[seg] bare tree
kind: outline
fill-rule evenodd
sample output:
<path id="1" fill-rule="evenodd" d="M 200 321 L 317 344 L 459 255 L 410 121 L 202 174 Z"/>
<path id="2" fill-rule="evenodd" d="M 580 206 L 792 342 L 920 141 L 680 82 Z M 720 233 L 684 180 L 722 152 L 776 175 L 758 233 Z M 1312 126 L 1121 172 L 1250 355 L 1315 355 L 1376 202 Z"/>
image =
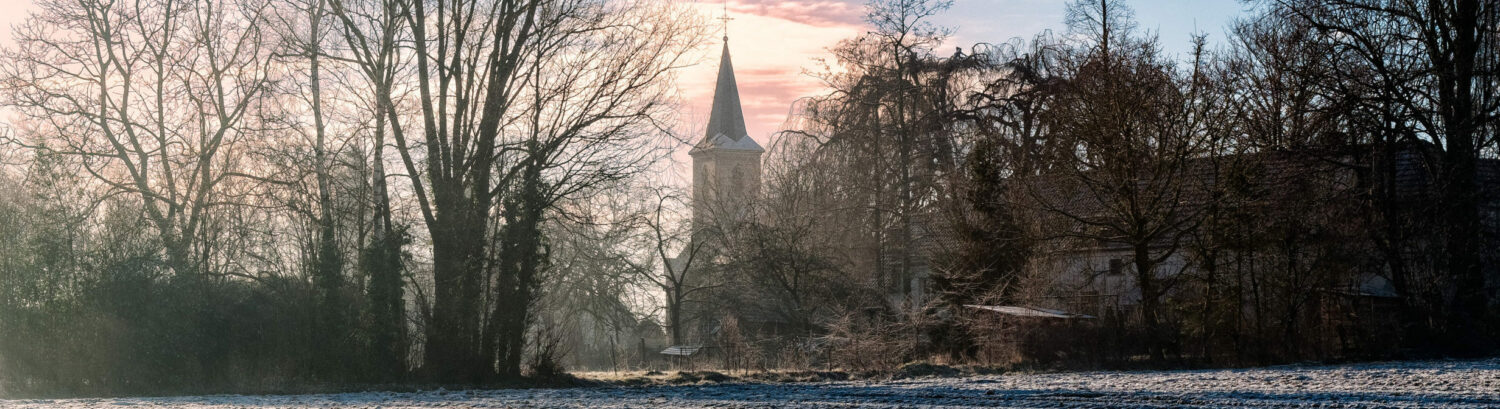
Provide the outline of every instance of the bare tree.
<path id="1" fill-rule="evenodd" d="M 1075 237 L 1086 243 L 1116 243 L 1128 248 L 1135 286 L 1140 290 L 1140 309 L 1149 353 L 1158 361 L 1165 358 L 1166 330 L 1161 324 L 1162 297 L 1180 282 L 1181 271 L 1167 271 L 1199 221 L 1200 208 L 1195 203 L 1193 183 L 1203 178 L 1203 169 L 1192 162 L 1206 147 L 1205 123 L 1216 103 L 1195 63 L 1193 71 L 1180 76 L 1171 62 L 1160 59 L 1152 41 L 1133 40 L 1129 35 L 1100 28 L 1094 30 L 1112 39 L 1111 48 L 1104 48 L 1104 37 L 1091 40 L 1097 45 L 1073 56 L 1070 76 L 1048 116 L 1050 131 L 1067 139 L 1073 148 L 1061 154 L 1062 163 L 1073 163 L 1068 169 L 1037 179 L 1030 189 L 1037 203 L 1050 213 L 1062 217 L 1067 227 L 1061 235 Z M 1108 15 L 1087 20 L 1097 22 L 1117 21 Z M 1119 4 L 1108 10 L 1122 11 Z"/>
<path id="2" fill-rule="evenodd" d="M 681 17 L 649 2 L 614 4 L 593 1 L 457 2 L 433 4 L 395 1 L 362 12 L 339 2 L 334 8 L 357 62 L 374 87 L 433 245 L 434 290 L 426 338 L 424 366 L 440 379 L 473 380 L 494 372 L 517 377 L 539 270 L 546 263 L 540 227 L 556 202 L 632 172 L 641 164 L 641 137 L 666 106 L 662 89 L 681 54 L 695 43 L 684 41 L 691 26 Z M 419 141 L 407 137 L 398 108 L 394 65 L 403 52 L 394 46 L 397 38 L 410 40 L 415 94 L 422 131 Z"/>
<path id="3" fill-rule="evenodd" d="M 687 305 L 694 302 L 701 292 L 711 290 L 718 285 L 705 279 L 705 272 L 709 267 L 709 246 L 716 241 L 696 232 L 706 231 L 707 226 L 694 226 L 688 223 L 691 218 L 681 214 L 688 200 L 680 194 L 657 188 L 653 205 L 639 216 L 641 225 L 645 227 L 646 242 L 653 251 L 649 262 L 629 262 L 640 277 L 664 295 L 667 323 L 671 345 L 684 345 L 686 326 L 689 321 Z"/>
<path id="4" fill-rule="evenodd" d="M 7 104 L 46 129 L 47 143 L 31 146 L 46 151 L 83 157 L 86 171 L 115 191 L 139 197 L 165 248 L 166 258 L 178 274 L 210 273 L 201 269 L 210 253 L 202 240 L 213 211 L 235 202 L 241 194 L 226 188 L 228 182 L 258 179 L 235 166 L 244 153 L 236 148 L 250 133 L 250 121 L 267 88 L 271 58 L 263 22 L 267 1 L 248 1 L 223 3 L 179 0 L 144 0 L 136 1 L 40 1 L 40 12 L 16 33 L 17 46 L 4 57 Z"/>

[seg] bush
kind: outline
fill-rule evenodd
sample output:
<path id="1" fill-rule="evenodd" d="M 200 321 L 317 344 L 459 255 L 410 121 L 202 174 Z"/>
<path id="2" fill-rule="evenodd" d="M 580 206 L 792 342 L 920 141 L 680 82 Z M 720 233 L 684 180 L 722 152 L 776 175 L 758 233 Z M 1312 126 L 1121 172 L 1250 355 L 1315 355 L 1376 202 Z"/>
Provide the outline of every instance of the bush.
<path id="1" fill-rule="evenodd" d="M 280 389 L 312 383 L 356 380 L 362 372 L 361 364 L 347 365 L 340 372 L 319 379 L 307 362 L 318 353 L 307 338 L 320 328 L 314 322 L 315 303 L 309 283 L 297 279 L 231 280 L 203 276 L 171 274 L 158 259 L 133 258 L 112 265 L 81 286 L 77 295 L 29 303 L 15 302 L 0 306 L 0 356 L 7 358 L 0 370 L 0 390 L 9 395 L 70 395 L 165 394 Z M 358 350 L 359 345 L 343 345 L 346 349 Z"/>

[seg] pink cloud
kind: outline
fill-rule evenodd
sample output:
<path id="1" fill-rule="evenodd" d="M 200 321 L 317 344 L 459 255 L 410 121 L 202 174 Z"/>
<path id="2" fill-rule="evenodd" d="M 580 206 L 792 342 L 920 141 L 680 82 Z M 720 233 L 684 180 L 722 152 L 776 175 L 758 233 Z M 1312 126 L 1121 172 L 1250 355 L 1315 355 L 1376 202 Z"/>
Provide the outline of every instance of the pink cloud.
<path id="1" fill-rule="evenodd" d="M 793 102 L 799 98 L 823 92 L 822 87 L 808 80 L 797 72 L 782 72 L 782 73 L 746 76 L 744 82 L 748 84 L 754 84 L 754 91 L 750 93 L 742 93 L 742 105 L 747 121 L 759 132 L 753 133 L 758 136 L 765 136 L 778 130 L 779 126 L 785 121 Z"/>
<path id="2" fill-rule="evenodd" d="M 861 1 L 849 0 L 738 0 L 729 4 L 730 14 L 751 14 L 782 19 L 807 25 L 820 26 L 857 25 L 861 24 L 865 11 Z"/>

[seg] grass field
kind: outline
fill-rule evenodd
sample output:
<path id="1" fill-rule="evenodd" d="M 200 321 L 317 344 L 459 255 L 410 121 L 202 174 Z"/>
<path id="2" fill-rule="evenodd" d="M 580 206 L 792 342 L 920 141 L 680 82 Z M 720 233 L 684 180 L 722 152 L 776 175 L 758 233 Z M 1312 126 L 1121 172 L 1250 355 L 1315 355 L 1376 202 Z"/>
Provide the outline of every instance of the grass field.
<path id="1" fill-rule="evenodd" d="M 761 383 L 715 382 L 665 386 L 618 386 L 551 389 L 443 390 L 416 392 L 373 392 L 309 395 L 225 395 L 155 398 L 35 400 L 0 400 L 0 407 L 27 408 L 159 408 L 186 409 L 371 407 L 392 408 L 468 407 L 479 408 L 541 407 L 594 409 L 656 407 L 673 408 L 721 407 L 726 408 L 801 407 L 940 408 L 1016 407 L 1077 408 L 1205 408 L 1228 407 L 1255 408 L 1500 408 L 1500 359 L 1473 361 L 1394 362 L 1325 366 L 1289 366 L 1251 369 L 1018 374 L 878 381 Z"/>

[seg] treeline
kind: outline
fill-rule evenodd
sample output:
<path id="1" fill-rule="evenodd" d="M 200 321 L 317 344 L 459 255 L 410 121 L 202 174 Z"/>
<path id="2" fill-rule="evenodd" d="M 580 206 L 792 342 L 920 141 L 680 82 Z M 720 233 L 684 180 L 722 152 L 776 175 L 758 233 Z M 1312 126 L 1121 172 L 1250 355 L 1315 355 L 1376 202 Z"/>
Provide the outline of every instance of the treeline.
<path id="1" fill-rule="evenodd" d="M 886 368 L 918 360 L 1094 366 L 1167 365 L 1250 365 L 1308 360 L 1488 355 L 1496 352 L 1500 176 L 1496 113 L 1500 113 L 1500 13 L 1492 3 L 1466 0 L 1409 2 L 1367 0 L 1254 2 L 1220 40 L 1196 34 L 1187 54 L 1168 55 L 1153 33 L 1139 29 L 1129 6 L 1122 1 L 1088 0 L 1068 4 L 1067 32 L 940 52 L 947 31 L 928 22 L 947 1 L 872 1 L 867 21 L 874 29 L 833 49 L 839 65 L 822 76 L 835 91 L 799 102 L 799 116 L 772 148 L 760 218 L 726 233 L 728 291 L 709 297 L 743 329 L 749 320 L 770 326 L 758 352 L 769 363 L 795 339 L 803 339 L 800 361 L 854 368 Z M 1073 319 L 1000 314 L 974 305 L 1044 308 L 1093 316 Z M 718 342 L 738 346 L 736 334 Z"/>
<path id="2" fill-rule="evenodd" d="M 1223 40 L 1197 36 L 1186 55 L 1167 55 L 1121 1 L 1083 0 L 1068 4 L 1068 32 L 944 51 L 947 30 L 927 22 L 950 3 L 930 0 L 877 0 L 868 5 L 871 30 L 832 49 L 838 65 L 821 74 L 833 92 L 805 99 L 767 154 L 758 201 L 705 208 L 658 176 L 673 148 L 672 71 L 708 36 L 690 13 L 650 1 L 41 0 L 0 60 L 0 99 L 14 116 L 0 143 L 0 383 L 0 394 L 82 394 L 250 391 L 358 383 L 494 384 L 557 374 L 566 368 L 660 368 L 670 364 L 655 352 L 668 345 L 703 345 L 729 369 L 811 367 L 885 371 L 911 361 L 1088 365 L 1245 365 L 1307 360 L 1491 355 L 1500 323 L 1496 116 L 1500 109 L 1500 9 L 1481 0 L 1257 1 Z M 1016 317 L 970 306 L 1036 307 L 1090 315 L 1092 319 Z"/>
<path id="3" fill-rule="evenodd" d="M 490 383 L 557 374 L 563 352 L 540 322 L 567 321 L 591 313 L 599 326 L 625 321 L 645 325 L 613 264 L 587 261 L 619 256 L 597 242 L 608 235 L 605 194 L 632 185 L 675 146 L 664 125 L 672 120 L 672 76 L 703 37 L 699 22 L 670 3 L 650 1 L 167 0 L 41 1 L 14 33 L 14 44 L 0 55 L 0 95 L 12 120 L 4 135 L 0 181 L 0 393 L 155 393 L 230 390 L 282 390 L 359 382 Z"/>

